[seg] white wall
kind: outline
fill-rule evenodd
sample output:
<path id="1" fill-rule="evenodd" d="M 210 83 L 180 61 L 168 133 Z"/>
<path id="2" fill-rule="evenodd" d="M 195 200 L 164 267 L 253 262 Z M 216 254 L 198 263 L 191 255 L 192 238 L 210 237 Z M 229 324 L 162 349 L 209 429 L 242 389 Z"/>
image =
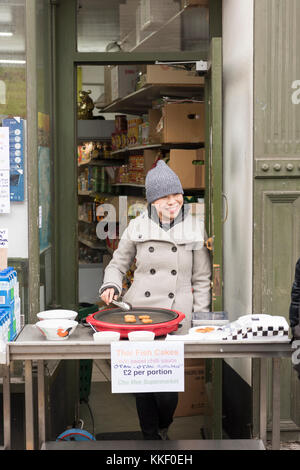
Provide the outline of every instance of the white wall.
<path id="1" fill-rule="evenodd" d="M 231 322 L 242 315 L 252 313 L 252 214 L 253 136 L 253 18 L 254 0 L 223 0 L 223 82 L 224 104 L 223 108 L 224 140 L 224 171 L 223 182 L 224 192 L 228 201 L 228 218 L 224 225 L 223 237 L 224 243 L 224 309 L 228 311 Z M 229 364 L 250 384 L 251 380 L 250 360 L 228 360 Z"/>

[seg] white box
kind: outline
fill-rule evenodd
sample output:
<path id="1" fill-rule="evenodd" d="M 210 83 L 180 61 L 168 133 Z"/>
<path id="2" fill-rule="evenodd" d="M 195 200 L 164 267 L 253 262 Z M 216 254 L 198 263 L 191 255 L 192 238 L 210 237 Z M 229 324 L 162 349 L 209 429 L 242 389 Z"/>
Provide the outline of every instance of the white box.
<path id="1" fill-rule="evenodd" d="M 118 65 L 111 68 L 111 95 L 112 101 L 119 99 L 135 91 L 135 89 L 137 78 L 137 72 L 138 74 L 137 66 L 133 65 Z"/>

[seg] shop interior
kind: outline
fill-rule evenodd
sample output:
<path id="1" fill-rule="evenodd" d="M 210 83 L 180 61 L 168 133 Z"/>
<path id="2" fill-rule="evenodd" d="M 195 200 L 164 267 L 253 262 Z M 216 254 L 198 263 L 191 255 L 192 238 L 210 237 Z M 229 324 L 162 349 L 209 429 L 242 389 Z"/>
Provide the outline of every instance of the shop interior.
<path id="1" fill-rule="evenodd" d="M 104 270 L 118 245 L 123 228 L 146 208 L 145 191 L 145 175 L 158 159 L 163 159 L 180 177 L 184 191 L 184 200 L 205 217 L 205 110 L 205 74 L 196 72 L 196 61 L 181 60 L 171 64 L 150 62 L 138 63 L 115 63 L 111 65 L 91 65 L 83 63 L 77 66 L 77 150 L 76 155 L 78 167 L 78 298 L 82 316 L 102 306 L 98 293 Z M 94 1 L 80 1 L 77 13 L 77 52 L 117 52 L 146 53 L 155 51 L 157 54 L 198 51 L 207 56 L 209 45 L 209 26 L 208 3 L 203 0 L 192 1 L 142 2 L 127 0 L 126 2 L 110 1 L 100 12 Z M 85 423 L 85 427 L 99 439 L 141 439 L 134 396 L 127 394 L 111 394 L 110 363 L 103 360 L 80 364 L 80 401 L 79 416 Z M 208 360 L 185 360 L 185 392 L 181 393 L 169 439 L 199 439 L 210 426 L 211 407 L 205 382 L 208 370 Z M 124 291 L 130 286 L 134 273 L 134 264 L 124 277 Z"/>
<path id="2" fill-rule="evenodd" d="M 190 204 L 201 217 L 205 218 L 205 159 L 204 76 L 196 72 L 195 65 L 125 64 L 105 66 L 81 65 L 77 67 L 77 153 L 78 175 L 78 241 L 79 299 L 82 315 L 93 312 L 104 306 L 99 298 L 98 290 L 102 282 L 103 272 L 118 245 L 121 229 L 146 209 L 145 188 L 145 175 L 158 159 L 163 159 L 180 177 L 184 191 L 184 202 Z M 100 360 L 81 364 L 80 417 L 91 432 L 99 439 L 120 438 L 141 438 L 135 407 L 135 398 L 130 395 L 112 395 L 110 389 L 110 361 Z M 203 438 L 209 414 L 209 402 L 205 382 L 205 360 L 187 360 L 185 373 L 186 389 L 181 395 L 175 416 L 175 423 L 170 432 L 170 439 Z M 125 292 L 131 284 L 134 274 L 134 263 L 124 278 L 123 288 Z"/>

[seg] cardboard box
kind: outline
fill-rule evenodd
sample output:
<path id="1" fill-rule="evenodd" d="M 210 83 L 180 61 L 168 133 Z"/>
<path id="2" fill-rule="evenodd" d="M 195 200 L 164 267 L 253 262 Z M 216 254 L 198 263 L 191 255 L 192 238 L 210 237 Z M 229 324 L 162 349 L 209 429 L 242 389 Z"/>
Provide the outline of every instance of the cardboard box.
<path id="1" fill-rule="evenodd" d="M 207 413 L 208 407 L 208 399 L 205 387 L 205 366 L 206 365 L 202 364 L 197 365 L 185 367 L 185 392 L 179 392 L 179 398 L 177 407 L 173 417 L 178 417 L 199 415 L 203 415 Z"/>
<path id="2" fill-rule="evenodd" d="M 148 113 L 149 129 L 149 143 L 201 143 L 205 141 L 205 105 L 202 103 L 167 103 L 160 109 L 149 109 Z"/>
<path id="3" fill-rule="evenodd" d="M 146 72 L 144 78 L 144 84 L 169 84 L 174 85 L 187 84 L 204 86 L 204 77 L 196 76 L 194 71 L 189 71 L 181 69 L 177 69 L 171 66 L 165 65 L 146 65 Z"/>
<path id="4" fill-rule="evenodd" d="M 160 140 L 165 143 L 200 143 L 205 141 L 205 105 L 202 103 L 180 103 L 182 104 L 169 103 L 165 104 L 162 109 L 163 126 L 161 131 L 162 135 Z"/>
<path id="5" fill-rule="evenodd" d="M 104 87 L 105 103 L 106 105 L 110 104 L 112 100 L 111 83 L 111 66 L 104 66 Z"/>
<path id="6" fill-rule="evenodd" d="M 156 128 L 162 116 L 162 113 L 160 109 L 149 109 L 148 114 L 149 129 L 148 133 L 149 143 L 159 143 L 161 142 L 162 134 L 158 132 L 157 132 Z"/>
<path id="7" fill-rule="evenodd" d="M 111 68 L 111 100 L 114 101 L 123 97 L 135 91 L 135 89 L 137 78 L 137 66 L 133 65 L 116 65 Z"/>
<path id="8" fill-rule="evenodd" d="M 198 188 L 205 189 L 205 176 L 204 153 L 204 149 L 188 150 L 183 150 L 171 149 L 170 152 L 170 158 L 168 164 L 171 169 L 177 174 L 181 182 L 183 189 L 187 189 Z M 198 161 L 202 164 L 193 164 L 193 161 Z"/>
<path id="9" fill-rule="evenodd" d="M 158 155 L 158 151 L 153 149 L 144 149 L 144 173 L 146 177 L 147 172 L 150 170 L 156 159 Z"/>

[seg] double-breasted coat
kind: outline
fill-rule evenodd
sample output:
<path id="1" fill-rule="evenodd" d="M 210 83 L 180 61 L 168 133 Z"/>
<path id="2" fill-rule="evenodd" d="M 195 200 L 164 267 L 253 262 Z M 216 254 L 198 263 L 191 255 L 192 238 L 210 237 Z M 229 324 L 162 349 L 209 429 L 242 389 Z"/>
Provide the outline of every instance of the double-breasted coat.
<path id="1" fill-rule="evenodd" d="M 177 310 L 185 313 L 185 319 L 182 323 L 182 327 L 178 330 L 178 334 L 186 334 L 191 326 L 191 317 L 193 311 L 209 312 L 211 298 L 210 289 L 211 267 L 208 251 L 204 243 L 206 237 L 203 220 L 189 211 L 184 219 L 166 231 L 150 218 L 146 211 L 128 224 L 120 240 L 119 245 L 105 271 L 103 282 L 99 292 L 103 292 L 104 288 L 114 286 L 121 295 L 123 278 L 135 258 L 136 266 L 133 283 L 122 299 L 128 302 L 134 307 L 157 307 Z"/>

